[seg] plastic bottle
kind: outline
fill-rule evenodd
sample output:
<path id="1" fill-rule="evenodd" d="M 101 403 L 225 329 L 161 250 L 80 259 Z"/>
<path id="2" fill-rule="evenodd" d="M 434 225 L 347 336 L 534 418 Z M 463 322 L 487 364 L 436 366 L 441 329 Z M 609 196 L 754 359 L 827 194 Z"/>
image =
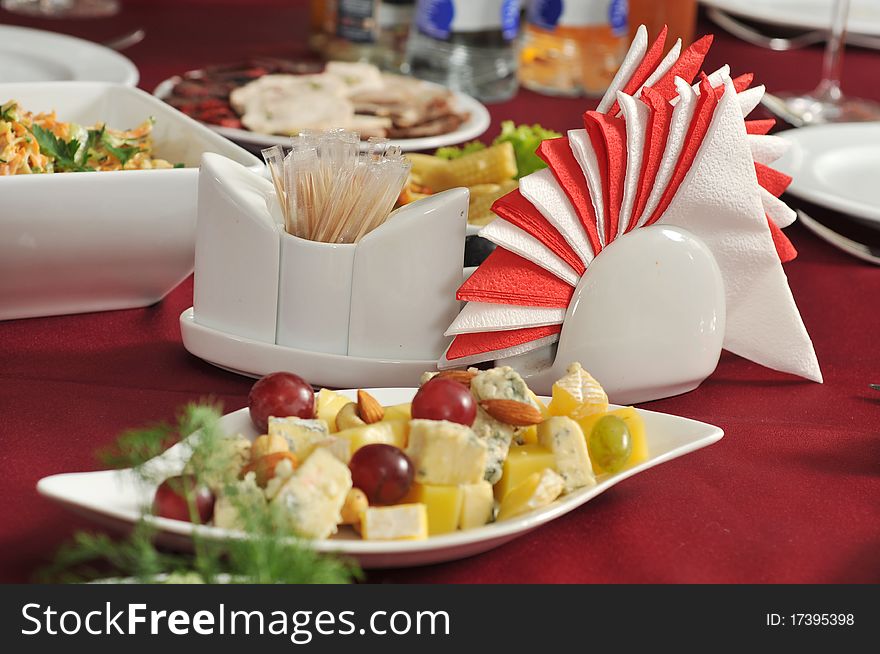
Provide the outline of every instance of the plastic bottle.
<path id="1" fill-rule="evenodd" d="M 519 77 L 523 86 L 536 91 L 558 95 L 599 97 L 606 90 L 624 57 L 628 44 L 627 0 L 530 0 L 520 57 Z"/>
<path id="2" fill-rule="evenodd" d="M 514 96 L 518 87 L 515 43 L 519 29 L 520 0 L 417 0 L 414 24 L 410 34 L 407 51 L 407 66 L 410 73 L 417 77 L 442 84 L 488 102 L 504 101 Z"/>

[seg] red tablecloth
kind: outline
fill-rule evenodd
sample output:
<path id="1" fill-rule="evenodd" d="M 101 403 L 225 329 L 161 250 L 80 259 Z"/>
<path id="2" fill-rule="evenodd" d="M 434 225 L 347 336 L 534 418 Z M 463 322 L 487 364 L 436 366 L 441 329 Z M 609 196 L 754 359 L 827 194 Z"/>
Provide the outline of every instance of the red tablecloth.
<path id="1" fill-rule="evenodd" d="M 820 385 L 781 375 L 731 355 L 723 356 L 716 372 L 695 392 L 645 406 L 718 424 L 727 434 L 719 444 L 633 477 L 568 515 L 490 553 L 454 563 L 404 570 L 370 572 L 374 582 L 880 582 L 880 394 L 867 388 L 870 381 L 880 383 L 880 270 L 842 254 L 796 226 L 786 230 L 801 253 L 785 270 L 822 364 L 826 383 Z M 159 304 L 147 309 L 3 322 L 0 329 L 0 581 L 25 581 L 73 530 L 88 524 L 38 496 L 34 485 L 43 475 L 96 468 L 93 452 L 124 428 L 171 418 L 182 403 L 208 395 L 221 399 L 230 410 L 244 406 L 251 381 L 215 368 L 188 354 L 181 345 L 177 317 L 192 303 L 192 282 L 188 279 Z M 183 70 L 258 54 L 295 56 L 304 52 L 306 3 L 287 0 L 238 2 L 153 0 L 125 2 L 123 14 L 108 20 L 59 22 L 26 20 L 0 11 L 0 22 L 35 26 L 103 40 L 135 27 L 146 27 L 147 40 L 125 52 L 141 69 L 141 86 L 151 91 L 160 80 Z M 755 70 L 770 90 L 813 87 L 818 77 L 821 49 L 775 54 L 742 43 L 715 29 L 717 40 L 706 67 L 710 70 L 728 61 L 736 73 Z M 577 125 L 585 101 L 552 99 L 522 91 L 513 101 L 491 107 L 494 123 L 506 118 L 564 129 Z M 880 52 L 848 51 L 843 86 L 852 93 L 880 100 Z"/>

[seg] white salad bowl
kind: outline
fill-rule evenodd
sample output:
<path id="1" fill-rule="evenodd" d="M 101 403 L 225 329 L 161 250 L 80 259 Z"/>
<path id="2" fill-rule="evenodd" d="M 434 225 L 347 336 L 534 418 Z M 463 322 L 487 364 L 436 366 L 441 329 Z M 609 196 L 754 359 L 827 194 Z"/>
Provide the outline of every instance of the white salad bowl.
<path id="1" fill-rule="evenodd" d="M 217 152 L 257 172 L 263 168 L 259 159 L 166 104 L 139 89 L 99 82 L 51 82 L 43 83 L 0 84 L 0 104 L 13 99 L 30 112 L 56 111 L 59 120 L 89 126 L 102 122 L 116 129 L 131 129 L 153 116 L 153 154 L 185 168 L 154 170 L 42 174 L 0 177 L 0 320 L 139 307 L 157 302 L 192 272 L 194 263 L 199 165 L 202 153 Z"/>

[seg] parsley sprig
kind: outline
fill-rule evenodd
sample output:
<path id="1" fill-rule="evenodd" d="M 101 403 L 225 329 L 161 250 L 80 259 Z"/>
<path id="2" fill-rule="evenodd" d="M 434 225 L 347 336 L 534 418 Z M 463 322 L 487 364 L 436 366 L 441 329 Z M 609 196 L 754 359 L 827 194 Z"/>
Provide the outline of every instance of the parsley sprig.
<path id="1" fill-rule="evenodd" d="M 41 153 L 52 158 L 55 170 L 59 172 L 79 172 L 95 170 L 85 165 L 88 157 L 88 147 L 82 149 L 82 155 L 77 159 L 77 153 L 80 149 L 81 143 L 76 139 L 65 141 L 59 138 L 49 130 L 35 124 L 30 129 L 39 146 Z"/>

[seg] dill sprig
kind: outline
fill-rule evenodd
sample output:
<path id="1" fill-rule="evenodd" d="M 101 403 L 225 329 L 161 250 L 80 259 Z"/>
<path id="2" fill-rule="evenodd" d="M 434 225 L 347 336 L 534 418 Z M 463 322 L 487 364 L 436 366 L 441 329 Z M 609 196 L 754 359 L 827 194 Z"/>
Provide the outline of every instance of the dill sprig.
<path id="1" fill-rule="evenodd" d="M 59 550 L 54 561 L 39 575 L 42 581 L 78 582 L 123 577 L 142 583 L 187 581 L 201 583 L 347 583 L 362 576 L 355 562 L 317 553 L 304 540 L 296 538 L 280 526 L 284 524 L 276 506 L 265 502 L 254 502 L 248 494 L 241 492 L 235 477 L 229 475 L 229 440 L 220 425 L 221 407 L 213 401 L 187 404 L 180 412 L 175 425 L 163 424 L 123 432 L 114 445 L 99 452 L 99 459 L 110 467 L 131 469 L 143 481 L 156 485 L 165 478 L 155 460 L 174 441 L 183 440 L 182 446 L 191 450 L 184 471 L 195 476 L 196 485 L 183 485 L 192 518 L 198 516 L 193 489 L 200 485 L 206 485 L 229 500 L 241 518 L 243 534 L 218 540 L 197 527 L 192 532 L 193 553 L 189 554 L 170 553 L 157 548 L 155 542 L 158 530 L 148 514 L 144 515 L 126 539 L 115 540 L 106 535 L 81 532 Z"/>

